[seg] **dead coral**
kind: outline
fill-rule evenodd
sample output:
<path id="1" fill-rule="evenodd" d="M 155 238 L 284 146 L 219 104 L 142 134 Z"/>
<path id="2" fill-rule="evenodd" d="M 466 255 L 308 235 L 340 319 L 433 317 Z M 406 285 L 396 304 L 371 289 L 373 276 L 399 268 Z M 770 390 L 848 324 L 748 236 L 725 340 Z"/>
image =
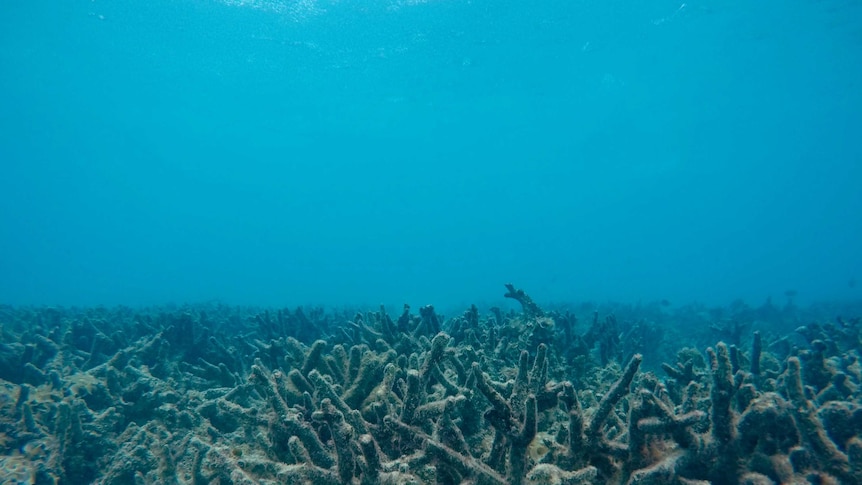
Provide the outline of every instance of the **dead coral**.
<path id="1" fill-rule="evenodd" d="M 2 370 L 0 389 L 0 465 L 8 478 L 35 483 L 168 483 L 475 484 L 613 484 L 860 483 L 862 458 L 859 353 L 852 341 L 856 324 L 807 326 L 806 338 L 787 360 L 766 352 L 768 338 L 756 333 L 748 352 L 720 343 L 707 352 L 708 367 L 697 350 L 687 348 L 666 371 L 673 377 L 664 382 L 648 371 L 640 353 L 623 362 L 627 336 L 640 333 L 636 318 L 594 318 L 586 335 L 577 335 L 573 313 L 545 312 L 523 292 L 512 287 L 508 291 L 521 303 L 523 312 L 497 310 L 484 319 L 475 306 L 449 321 L 428 305 L 413 315 L 408 306 L 395 321 L 385 311 L 329 314 L 313 311 L 269 312 L 220 306 L 139 312 L 122 309 L 16 311 L 4 308 L 0 362 L 20 367 Z M 300 331 L 289 327 L 297 323 L 314 327 Z"/>

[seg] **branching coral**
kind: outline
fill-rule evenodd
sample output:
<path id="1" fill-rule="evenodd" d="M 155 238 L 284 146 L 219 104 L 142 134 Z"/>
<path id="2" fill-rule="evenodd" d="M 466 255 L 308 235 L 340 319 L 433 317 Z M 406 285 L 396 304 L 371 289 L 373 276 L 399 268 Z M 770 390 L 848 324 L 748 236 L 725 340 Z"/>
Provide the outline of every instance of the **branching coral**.
<path id="1" fill-rule="evenodd" d="M 8 475 L 38 483 L 335 484 L 671 484 L 862 483 L 862 416 L 858 351 L 848 336 L 856 326 L 806 326 L 809 345 L 780 360 L 767 351 L 768 338 L 755 332 L 749 352 L 720 343 L 707 351 L 707 366 L 694 348 L 681 350 L 676 364 L 663 366 L 671 378 L 664 382 L 651 373 L 641 353 L 621 361 L 632 327 L 626 317 L 594 317 L 587 334 L 577 335 L 573 313 L 545 312 L 524 291 L 508 286 L 509 294 L 522 305 L 522 313 L 497 310 L 484 319 L 476 306 L 447 321 L 428 305 L 413 315 L 407 305 L 396 321 L 380 311 L 329 315 L 314 311 L 246 312 L 221 306 L 151 313 L 96 310 L 5 313 L 0 361 L 18 366 L 0 373 L 0 464 Z M 315 328 L 300 331 L 289 326 L 298 322 Z"/>

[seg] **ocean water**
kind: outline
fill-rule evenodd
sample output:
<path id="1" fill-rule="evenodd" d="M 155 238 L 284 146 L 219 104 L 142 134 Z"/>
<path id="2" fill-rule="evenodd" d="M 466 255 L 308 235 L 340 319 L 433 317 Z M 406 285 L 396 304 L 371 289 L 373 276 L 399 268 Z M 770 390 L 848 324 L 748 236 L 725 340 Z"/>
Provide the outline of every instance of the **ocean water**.
<path id="1" fill-rule="evenodd" d="M 543 301 L 599 300 L 727 303 L 739 297 L 755 303 L 795 290 L 800 301 L 859 300 L 862 253 L 862 3 L 847 0 L 681 1 L 510 0 L 342 1 L 225 0 L 85 1 L 5 0 L 0 7 L 0 302 L 9 304 L 134 305 L 211 301 L 258 305 L 427 304 L 443 307 L 502 300 L 502 284 L 512 281 Z"/>
<path id="2" fill-rule="evenodd" d="M 862 198 L 862 3 L 857 0 L 668 1 L 354 0 L 3 0 L 0 4 L 0 483 L 42 485 L 221 484 L 487 484 L 506 485 L 683 483 L 862 483 Z"/>

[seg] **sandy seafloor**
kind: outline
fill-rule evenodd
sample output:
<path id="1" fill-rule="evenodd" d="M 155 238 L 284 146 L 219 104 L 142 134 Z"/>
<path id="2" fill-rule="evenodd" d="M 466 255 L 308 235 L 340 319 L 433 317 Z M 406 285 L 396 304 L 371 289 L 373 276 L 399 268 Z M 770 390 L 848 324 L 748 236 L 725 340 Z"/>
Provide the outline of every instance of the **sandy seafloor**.
<path id="1" fill-rule="evenodd" d="M 668 303 L 539 305 L 521 290 L 509 286 L 506 296 L 519 303 L 508 309 L 471 307 L 447 316 L 430 307 L 396 309 L 249 308 L 218 304 L 140 308 L 0 307 L 0 483 L 202 484 L 302 483 L 323 484 L 523 484 L 677 484 L 862 483 L 862 368 L 859 364 L 862 304 L 795 305 L 791 294 L 783 303 L 672 306 Z"/>

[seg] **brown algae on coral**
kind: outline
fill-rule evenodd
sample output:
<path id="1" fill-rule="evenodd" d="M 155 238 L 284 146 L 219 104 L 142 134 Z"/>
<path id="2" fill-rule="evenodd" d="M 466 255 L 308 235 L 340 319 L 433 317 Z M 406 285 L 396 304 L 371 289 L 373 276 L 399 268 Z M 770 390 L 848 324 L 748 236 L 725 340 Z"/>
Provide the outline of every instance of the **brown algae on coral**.
<path id="1" fill-rule="evenodd" d="M 862 377 L 859 363 L 862 328 L 858 319 L 833 323 L 812 312 L 761 319 L 755 309 L 734 305 L 731 325 L 696 307 L 579 305 L 568 308 L 542 308 L 524 291 L 507 284 L 507 294 L 521 308 L 480 312 L 477 306 L 448 319 L 428 305 L 415 314 L 407 304 L 395 319 L 386 311 L 263 310 L 212 304 L 178 309 L 64 309 L 3 307 L 0 333 L 0 483 L 351 484 L 505 484 L 862 483 Z"/>

